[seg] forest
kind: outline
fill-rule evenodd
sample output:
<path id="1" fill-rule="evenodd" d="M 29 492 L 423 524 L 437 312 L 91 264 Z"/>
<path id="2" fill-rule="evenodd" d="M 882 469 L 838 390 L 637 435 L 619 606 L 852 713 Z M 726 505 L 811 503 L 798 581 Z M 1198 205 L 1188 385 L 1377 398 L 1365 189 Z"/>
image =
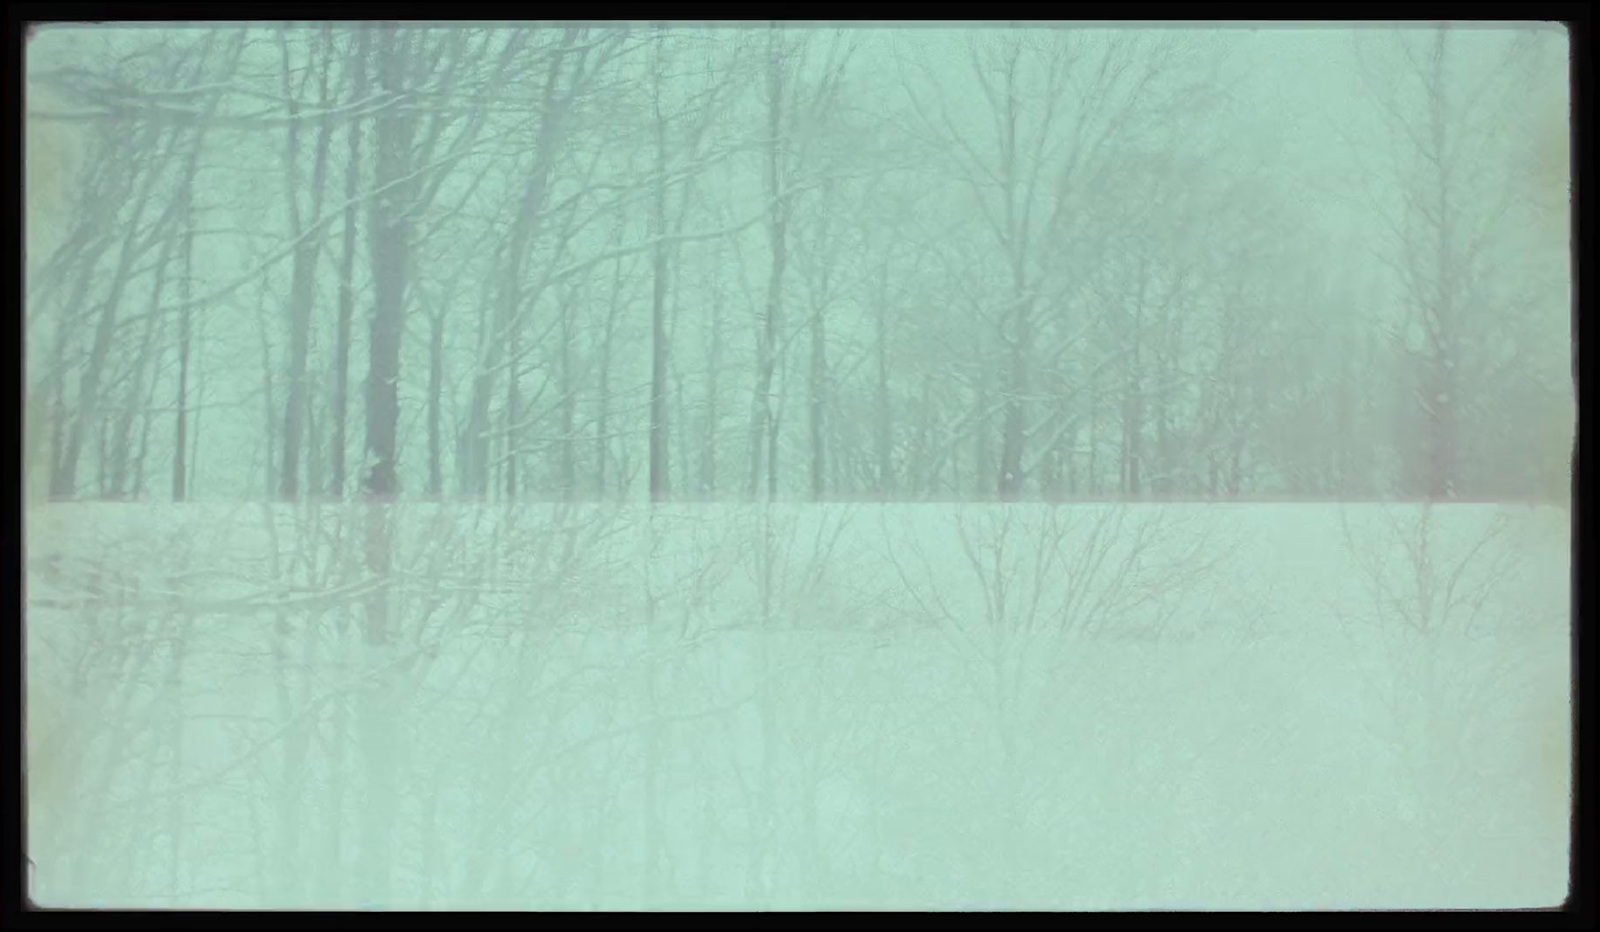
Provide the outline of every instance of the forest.
<path id="1" fill-rule="evenodd" d="M 340 500 L 363 496 L 482 500 L 1049 500 L 1178 498 L 1562 500 L 1573 423 L 1565 39 L 1557 28 L 1324 32 L 1318 49 L 1341 63 L 1311 107 L 1271 96 L 1270 30 L 1024 28 L 730 28 L 326 23 L 41 31 L 28 51 L 27 458 L 29 488 L 53 500 Z"/>

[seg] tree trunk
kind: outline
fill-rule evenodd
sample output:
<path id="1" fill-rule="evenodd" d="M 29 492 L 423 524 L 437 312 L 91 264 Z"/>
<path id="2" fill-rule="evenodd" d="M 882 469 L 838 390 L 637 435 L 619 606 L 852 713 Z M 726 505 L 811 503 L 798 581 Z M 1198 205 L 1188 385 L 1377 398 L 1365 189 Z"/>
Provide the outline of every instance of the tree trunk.
<path id="1" fill-rule="evenodd" d="M 1022 275 L 1016 275 L 1016 330 L 1011 337 L 1011 363 L 1006 386 L 1005 426 L 1000 444 L 1000 479 L 997 483 L 1001 501 L 1016 501 L 1022 494 L 1022 485 L 1028 478 L 1022 468 L 1022 453 L 1027 444 L 1027 394 L 1030 390 L 1029 377 L 1030 341 L 1035 338 L 1032 329 L 1033 300 L 1027 297 Z"/>
<path id="2" fill-rule="evenodd" d="M 776 498 L 777 467 L 775 462 L 777 447 L 776 418 L 773 403 L 773 384 L 781 331 L 783 277 L 787 260 L 786 237 L 786 197 L 782 153 L 784 73 L 774 28 L 768 51 L 768 99 L 767 192 L 773 203 L 767 220 L 771 260 L 762 333 L 759 340 L 757 383 L 753 401 L 749 495 L 753 499 L 758 493 L 765 449 L 769 501 Z"/>
<path id="3" fill-rule="evenodd" d="M 649 487 L 651 502 L 665 501 L 670 496 L 669 477 L 667 372 L 668 344 L 666 321 L 668 258 L 666 241 L 666 123 L 661 111 L 661 34 L 657 31 L 651 103 L 655 133 L 655 176 L 650 229 L 655 240 L 652 252 L 652 319 L 651 384 L 649 442 Z"/>
<path id="4" fill-rule="evenodd" d="M 767 471 L 768 501 L 776 501 L 778 497 L 779 475 L 779 444 L 781 435 L 782 413 L 783 404 L 786 399 L 786 379 L 781 377 L 787 373 L 780 373 L 776 398 L 777 406 L 768 427 L 766 461 Z"/>
<path id="5" fill-rule="evenodd" d="M 70 497 L 72 482 L 65 475 L 65 428 L 67 419 L 65 359 L 66 327 L 62 326 L 58 331 L 53 348 L 50 408 L 50 431 L 47 485 L 47 497 L 54 499 Z M 83 280 L 87 281 L 88 276 L 82 276 Z"/>
<path id="6" fill-rule="evenodd" d="M 701 456 L 701 492 L 708 497 L 715 498 L 717 485 L 716 466 L 716 445 L 719 417 L 718 392 L 719 372 L 721 360 L 722 322 L 722 296 L 720 287 L 713 283 L 711 301 L 710 334 L 707 353 L 707 378 L 705 402 L 705 430 Z"/>
<path id="7" fill-rule="evenodd" d="M 1142 442 L 1144 430 L 1143 420 L 1142 323 L 1142 316 L 1145 293 L 1145 265 L 1141 258 L 1139 269 L 1138 291 L 1134 300 L 1131 334 L 1132 345 L 1129 349 L 1122 410 L 1123 444 L 1122 471 L 1123 475 L 1122 492 L 1126 497 L 1137 498 L 1141 495 Z"/>
<path id="8" fill-rule="evenodd" d="M 141 401 L 145 401 L 145 370 L 151 369 L 150 381 L 152 386 L 156 380 L 160 353 L 156 350 L 158 326 L 161 319 L 160 302 L 165 289 L 167 267 L 172 251 L 172 238 L 166 235 L 162 241 L 156 264 L 154 281 L 140 344 L 140 352 L 133 369 L 126 405 L 118 419 L 112 449 L 113 463 L 110 494 L 113 499 L 127 498 L 133 421 L 140 417 L 148 424 L 148 416 L 139 410 Z"/>
<path id="9" fill-rule="evenodd" d="M 356 201 L 360 175 L 361 119 L 352 115 L 348 129 L 349 157 L 344 190 L 346 201 L 342 226 L 333 400 L 332 468 L 330 474 L 330 493 L 337 500 L 345 495 L 347 469 L 346 463 L 349 398 L 349 364 L 354 306 L 354 266 L 358 215 Z M 369 29 L 359 28 L 356 32 L 356 46 L 352 53 L 354 73 L 352 95 L 355 100 L 365 99 L 368 89 L 367 66 L 370 38 Z"/>
<path id="10" fill-rule="evenodd" d="M 811 324 L 811 355 L 809 405 L 812 455 L 811 468 L 811 491 L 813 500 L 821 501 L 825 496 L 827 460 L 825 415 L 828 373 L 826 354 L 825 312 L 823 305 L 813 309 Z"/>
<path id="11" fill-rule="evenodd" d="M 610 442 L 610 400 L 609 387 L 616 305 L 617 299 L 613 298 L 603 334 L 599 364 L 598 409 L 596 421 L 595 472 L 595 485 L 597 496 L 603 501 L 606 497 Z"/>
<path id="12" fill-rule="evenodd" d="M 144 402 L 144 410 L 140 418 L 139 440 L 133 466 L 134 471 L 131 495 L 134 500 L 144 500 L 146 492 L 146 467 L 152 426 L 154 419 L 151 415 L 155 407 L 156 399 L 157 380 L 152 377 Z"/>
<path id="13" fill-rule="evenodd" d="M 427 415 L 428 469 L 427 495 L 435 500 L 443 498 L 442 449 L 442 402 L 444 354 L 445 310 L 436 307 L 430 317 L 429 366 Z"/>
<path id="14" fill-rule="evenodd" d="M 757 375 L 755 388 L 752 397 L 752 412 L 751 416 L 748 497 L 754 501 L 759 492 L 768 427 L 771 416 L 771 396 L 773 377 L 773 351 L 770 347 L 775 341 L 776 337 L 773 319 L 775 299 L 769 296 L 763 328 L 758 335 L 757 346 Z"/>
<path id="15" fill-rule="evenodd" d="M 308 401 L 305 410 L 306 436 L 306 473 L 307 479 L 305 487 L 309 495 L 314 499 L 320 496 L 326 487 L 326 478 L 324 472 L 324 439 L 320 432 L 323 427 L 322 418 L 318 412 L 318 407 Z M 307 397 L 316 397 L 318 386 L 314 380 L 308 380 Z"/>
<path id="16" fill-rule="evenodd" d="M 1090 409 L 1087 464 L 1086 463 L 1088 492 L 1091 498 L 1098 497 L 1100 492 L 1098 454 L 1100 414 L 1101 405 L 1099 367 L 1091 371 L 1089 379 L 1089 403 Z"/>
<path id="17" fill-rule="evenodd" d="M 457 426 L 455 468 L 458 494 L 464 497 L 487 498 L 487 485 L 481 473 L 481 467 L 487 456 L 487 440 L 489 424 L 486 375 L 480 368 L 474 375 L 466 422 Z M 495 287 L 493 276 L 483 276 L 477 302 L 476 359 L 486 359 L 488 342 L 494 339 Z M 489 269 L 498 268 L 498 257 L 489 261 Z"/>
<path id="18" fill-rule="evenodd" d="M 931 375 L 925 372 L 923 376 L 917 416 L 917 436 L 916 455 L 909 457 L 915 471 L 914 491 L 925 497 L 931 497 L 935 487 L 936 465 L 933 461 L 932 448 L 935 439 L 931 395 Z"/>
<path id="19" fill-rule="evenodd" d="M 895 490 L 892 456 L 892 410 L 889 384 L 887 298 L 888 266 L 886 262 L 880 271 L 875 330 L 875 343 L 877 362 L 876 423 L 875 437 L 877 466 L 876 491 L 880 498 L 888 498 Z"/>
<path id="20" fill-rule="evenodd" d="M 96 444 L 96 474 L 95 497 L 104 499 L 108 490 L 107 473 L 107 439 L 108 429 L 106 419 L 102 417 L 95 424 Z"/>
<path id="21" fill-rule="evenodd" d="M 299 466 L 306 393 L 305 386 L 309 347 L 311 280 L 315 260 L 304 247 L 295 251 L 290 315 L 291 319 L 287 395 L 283 426 L 283 461 L 279 473 L 279 497 L 287 501 L 297 500 L 299 493 Z"/>
<path id="22" fill-rule="evenodd" d="M 502 459 L 504 466 L 504 495 L 506 501 L 515 501 L 518 491 L 518 455 L 520 451 L 521 422 L 522 418 L 520 387 L 520 346 L 519 331 L 514 327 L 509 334 L 509 352 L 503 434 L 504 452 Z"/>
<path id="23" fill-rule="evenodd" d="M 1064 490 L 1067 498 L 1074 499 L 1081 493 L 1081 482 L 1079 474 L 1079 459 L 1077 441 L 1080 426 L 1076 424 L 1069 432 L 1065 440 L 1066 449 L 1064 454 L 1066 470 L 1065 486 Z"/>
<path id="24" fill-rule="evenodd" d="M 970 492 L 964 489 L 964 493 L 983 499 L 987 494 L 987 478 L 994 463 L 988 410 L 989 406 L 990 378 L 985 364 L 981 363 L 976 375 L 977 381 L 972 418 L 974 426 L 972 456 L 973 477 Z M 958 475 L 957 482 L 960 489 L 960 480 Z M 956 466 L 959 472 L 959 459 Z"/>
<path id="25" fill-rule="evenodd" d="M 1458 140 L 1446 138 L 1449 116 L 1445 103 L 1447 30 L 1441 26 L 1436 35 L 1428 84 L 1430 93 L 1430 142 L 1436 174 L 1432 220 L 1437 230 L 1436 299 L 1423 310 L 1431 352 L 1421 400 L 1427 419 L 1427 496 L 1429 500 L 1453 499 L 1459 490 L 1458 410 L 1456 370 L 1460 357 L 1458 326 L 1456 311 L 1460 257 L 1455 248 L 1456 207 L 1448 161 L 1453 159 Z"/>
<path id="26" fill-rule="evenodd" d="M 826 496 L 828 467 L 826 414 L 829 375 L 827 362 L 826 315 L 831 296 L 830 269 L 832 257 L 827 251 L 832 187 L 825 179 L 822 189 L 819 240 L 820 267 L 817 272 L 810 317 L 810 355 L 808 403 L 811 456 L 810 470 L 811 498 L 819 502 Z"/>
<path id="27" fill-rule="evenodd" d="M 674 395 L 674 403 L 676 412 L 675 421 L 668 422 L 682 425 L 686 434 L 690 419 L 685 393 L 683 374 L 671 371 L 669 361 L 669 373 Z M 684 483 L 692 488 L 693 471 L 688 443 L 679 443 L 675 446 L 678 451 L 678 471 Z M 668 435 L 668 443 L 669 449 L 674 446 L 671 441 L 672 434 L 669 428 Z M 674 301 L 673 316 L 676 320 L 677 310 Z M 669 327 L 669 340 L 672 328 Z"/>
<path id="28" fill-rule="evenodd" d="M 259 302 L 255 310 L 258 323 L 262 369 L 264 402 L 262 428 L 266 449 L 264 468 L 264 499 L 271 500 L 278 490 L 275 477 L 277 440 L 274 366 L 272 359 L 268 324 Z M 262 290 L 259 301 L 265 302 L 266 292 Z"/>
<path id="29" fill-rule="evenodd" d="M 144 390 L 142 409 L 139 413 L 140 427 L 137 448 L 133 458 L 133 486 L 130 494 L 134 500 L 141 500 L 145 497 L 146 465 L 152 427 L 155 419 L 153 415 L 156 406 L 158 385 L 160 378 L 161 347 L 165 338 L 165 323 L 164 318 L 158 325 L 152 343 L 157 349 L 151 363 L 152 370 L 148 382 L 148 388 Z"/>
<path id="30" fill-rule="evenodd" d="M 410 185 L 395 184 L 407 174 L 412 131 L 407 118 L 388 113 L 378 118 L 376 148 L 378 194 L 371 203 L 370 243 L 375 295 L 374 310 L 369 333 L 369 367 L 366 420 L 366 493 L 381 502 L 391 499 L 397 492 L 397 443 L 400 343 L 404 328 L 404 304 L 409 262 L 409 225 L 405 215 Z M 378 28 L 380 84 L 386 92 L 401 93 L 408 50 L 400 43 L 407 38 L 397 27 L 385 26 Z"/>
<path id="31" fill-rule="evenodd" d="M 1121 491 L 1126 497 L 1137 498 L 1141 495 L 1141 477 L 1140 473 L 1141 443 L 1143 431 L 1137 374 L 1130 374 L 1126 384 L 1122 412 L 1123 427 L 1122 486 Z"/>
<path id="32" fill-rule="evenodd" d="M 299 204 L 301 193 L 297 164 L 299 149 L 299 104 L 291 98 L 286 174 L 291 233 L 299 241 L 293 253 L 289 302 L 290 338 L 288 383 L 283 433 L 283 463 L 279 477 L 279 496 L 286 501 L 296 500 L 300 493 L 299 475 L 308 394 L 306 385 L 309 362 L 311 324 L 316 276 L 322 241 L 320 221 L 332 126 L 329 116 L 329 74 L 331 67 L 331 48 L 324 48 L 319 107 L 323 112 L 316 143 L 310 188 L 311 210 L 308 222 L 303 222 Z M 284 78 L 287 92 L 288 74 L 287 47 L 285 43 Z M 315 228 L 315 234 L 301 238 L 306 230 Z"/>
<path id="33" fill-rule="evenodd" d="M 560 311 L 560 344 L 557 349 L 560 399 L 559 408 L 560 439 L 559 446 L 559 497 L 563 500 L 573 500 L 577 494 L 576 410 L 578 389 L 572 370 L 572 343 L 574 336 L 572 325 L 572 300 L 563 301 Z"/>

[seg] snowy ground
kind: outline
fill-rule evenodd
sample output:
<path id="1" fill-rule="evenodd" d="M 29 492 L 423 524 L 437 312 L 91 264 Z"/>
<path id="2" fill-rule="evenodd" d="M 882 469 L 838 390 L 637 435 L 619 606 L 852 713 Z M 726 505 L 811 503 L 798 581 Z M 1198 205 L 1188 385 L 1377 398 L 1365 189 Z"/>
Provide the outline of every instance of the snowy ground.
<path id="1" fill-rule="evenodd" d="M 1488 506 L 806 506 L 677 508 L 400 506 L 387 513 L 392 569 L 376 576 L 367 562 L 370 512 L 354 506 L 69 505 L 40 507 L 27 515 L 30 853 L 37 901 L 68 906 L 542 908 L 1231 908 L 1550 906 L 1565 899 L 1569 784 L 1568 516 L 1563 510 Z M 363 635 L 379 606 L 389 617 L 388 644 L 372 649 Z"/>

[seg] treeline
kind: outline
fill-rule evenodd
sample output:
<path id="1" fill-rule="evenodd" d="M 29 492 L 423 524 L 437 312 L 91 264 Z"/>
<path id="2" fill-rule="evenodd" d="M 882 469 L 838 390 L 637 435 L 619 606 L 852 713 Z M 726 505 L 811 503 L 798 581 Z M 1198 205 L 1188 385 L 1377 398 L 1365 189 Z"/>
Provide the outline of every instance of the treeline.
<path id="1" fill-rule="evenodd" d="M 1273 143 L 1285 130 L 1239 77 L 1239 34 L 1207 31 L 733 29 L 319 25 L 45 30 L 30 49 L 26 448 L 29 488 L 53 498 L 278 498 L 1030 500 L 1265 497 L 1564 498 L 1572 432 L 1564 108 L 1536 105 L 1565 56 L 1549 34 L 1435 29 L 1341 39 L 1365 113 L 1346 129 L 1361 178 L 1335 193 L 1308 187 Z M 1361 225 L 1324 220 L 1344 194 Z"/>

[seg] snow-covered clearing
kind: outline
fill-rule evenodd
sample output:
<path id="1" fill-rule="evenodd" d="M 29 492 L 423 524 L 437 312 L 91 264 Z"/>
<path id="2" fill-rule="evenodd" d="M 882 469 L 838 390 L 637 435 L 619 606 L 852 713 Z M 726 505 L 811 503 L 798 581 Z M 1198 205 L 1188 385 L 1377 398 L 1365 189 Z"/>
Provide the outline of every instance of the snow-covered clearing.
<path id="1" fill-rule="evenodd" d="M 1133 908 L 1489 907 L 1554 905 L 1566 897 L 1569 773 L 1568 515 L 1563 510 L 1490 506 L 1171 505 L 523 506 L 398 505 L 372 520 L 365 506 L 60 505 L 26 516 L 30 853 L 38 902 L 78 906 L 540 908 L 962 907 Z M 373 572 L 372 527 L 393 547 L 386 575 Z M 389 619 L 381 647 L 369 643 L 374 611 Z"/>

